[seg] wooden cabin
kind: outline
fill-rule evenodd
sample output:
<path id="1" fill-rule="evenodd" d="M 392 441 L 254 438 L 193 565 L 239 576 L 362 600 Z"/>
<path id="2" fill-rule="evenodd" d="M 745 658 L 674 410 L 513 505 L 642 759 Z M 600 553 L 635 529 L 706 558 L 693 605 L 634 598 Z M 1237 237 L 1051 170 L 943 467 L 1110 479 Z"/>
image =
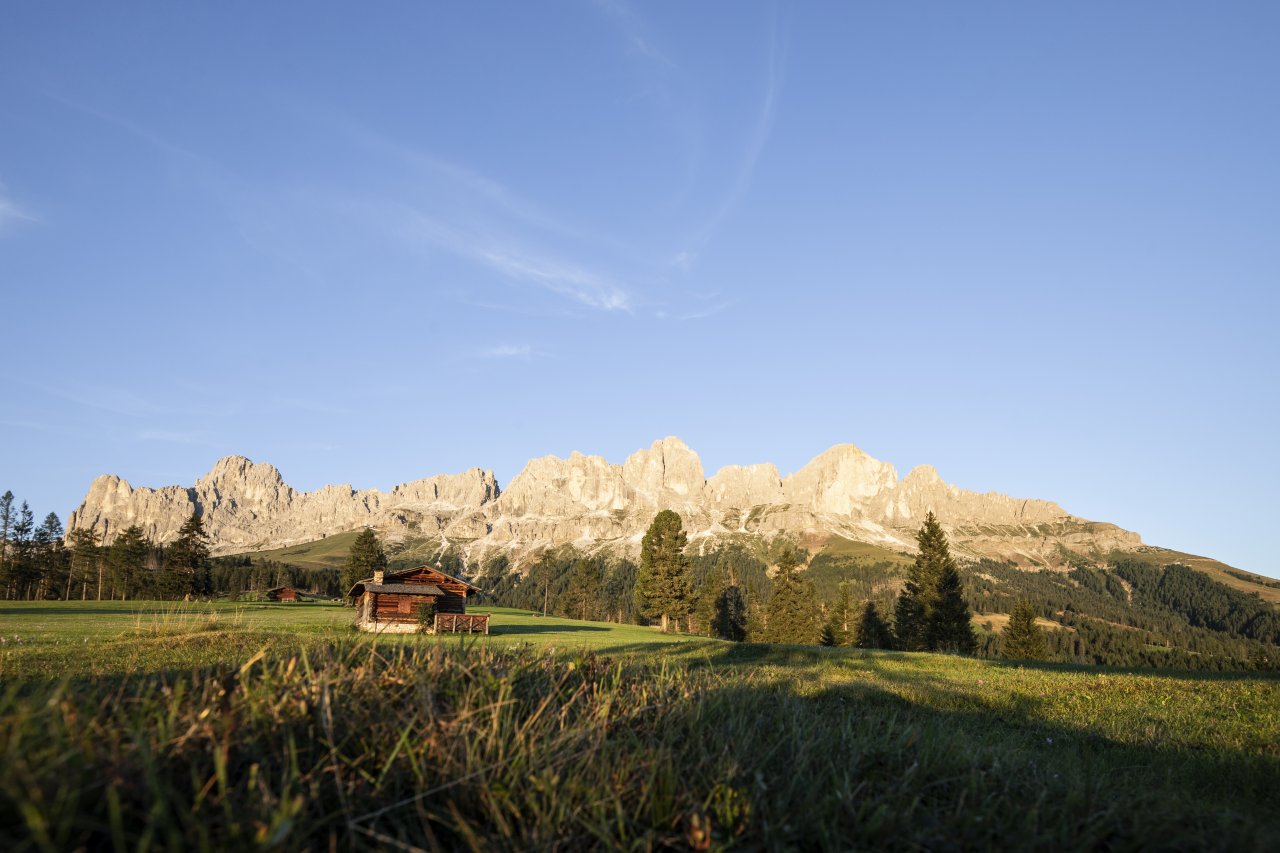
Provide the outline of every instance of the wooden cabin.
<path id="1" fill-rule="evenodd" d="M 434 631 L 461 631 L 471 633 L 488 633 L 489 614 L 466 614 L 467 596 L 480 592 L 478 588 L 458 578 L 446 574 L 436 567 L 425 565 L 391 572 L 375 572 L 374 577 L 358 581 L 347 594 L 356 609 L 356 624 L 361 630 L 378 632 L 411 633 L 420 630 L 419 610 L 422 605 L 433 605 L 435 614 L 432 627 Z"/>
<path id="2" fill-rule="evenodd" d="M 288 602 L 296 602 L 300 600 L 301 593 L 295 588 L 288 586 L 282 586 L 267 590 L 265 594 L 268 601 Z"/>

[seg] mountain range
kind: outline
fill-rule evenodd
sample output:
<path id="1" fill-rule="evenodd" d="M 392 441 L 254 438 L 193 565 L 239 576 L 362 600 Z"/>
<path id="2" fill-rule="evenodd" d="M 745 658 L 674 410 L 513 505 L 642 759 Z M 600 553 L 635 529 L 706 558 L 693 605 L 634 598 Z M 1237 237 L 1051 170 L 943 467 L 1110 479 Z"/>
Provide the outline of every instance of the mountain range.
<path id="1" fill-rule="evenodd" d="M 786 477 L 772 464 L 729 465 L 706 477 L 699 456 L 679 439 L 670 436 L 630 455 L 621 465 L 575 451 L 567 458 L 548 456 L 533 459 L 502 489 L 491 471 L 477 468 L 405 482 L 386 492 L 333 484 L 308 493 L 292 489 L 274 466 L 238 456 L 225 457 L 191 486 L 135 487 L 115 475 L 98 476 L 69 520 L 68 531 L 89 528 L 108 543 L 122 529 L 137 524 L 156 542 L 170 541 L 193 512 L 199 512 L 217 555 L 253 552 L 305 543 L 366 526 L 375 527 L 389 544 L 457 548 L 472 563 L 504 552 L 517 566 L 545 550 L 568 544 L 584 550 L 637 554 L 642 536 L 658 510 L 671 508 L 681 514 L 693 548 L 701 550 L 727 540 L 788 536 L 818 548 L 836 536 L 906 553 L 914 549 L 914 535 L 929 510 L 939 517 L 961 556 L 988 557 L 1029 567 L 1065 567 L 1074 559 L 1142 549 L 1140 536 L 1111 524 L 1077 518 L 1053 502 L 969 491 L 945 482 L 931 466 L 919 466 L 900 478 L 895 468 L 848 444 L 835 445 Z"/>

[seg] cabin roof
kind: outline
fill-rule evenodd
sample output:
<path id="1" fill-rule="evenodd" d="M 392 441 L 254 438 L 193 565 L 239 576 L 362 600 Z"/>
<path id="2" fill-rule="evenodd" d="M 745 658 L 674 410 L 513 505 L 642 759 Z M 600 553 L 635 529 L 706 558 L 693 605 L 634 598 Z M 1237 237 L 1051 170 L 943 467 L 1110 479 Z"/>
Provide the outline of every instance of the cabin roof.
<path id="1" fill-rule="evenodd" d="M 296 591 L 301 591 L 298 588 L 286 585 L 272 588 L 265 591 L 268 593 L 279 592 L 288 589 L 293 589 Z"/>
<path id="2" fill-rule="evenodd" d="M 375 587 L 372 577 L 358 580 L 347 594 L 348 597 L 354 597 L 364 590 L 379 592 L 385 592 L 429 594 L 443 596 L 444 592 L 434 585 L 428 584 L 406 584 L 384 583 Z M 418 566 L 385 572 L 384 581 L 411 574 L 424 569 L 435 572 L 450 580 L 463 584 L 472 592 L 483 592 L 479 588 L 462 579 L 447 574 L 434 566 L 425 564 Z M 393 586 L 407 588 L 391 590 Z"/>
<path id="3" fill-rule="evenodd" d="M 428 564 L 421 565 L 408 568 L 385 572 L 385 577 L 389 579 L 392 578 L 413 573 L 425 569 L 436 572 L 451 580 L 464 584 L 473 592 L 482 592 L 479 588 L 460 578 L 449 575 L 443 572 L 439 567 Z"/>
<path id="4" fill-rule="evenodd" d="M 437 586 L 430 584 L 388 584 L 358 583 L 357 587 L 363 586 L 365 591 L 379 593 L 444 596 L 444 592 Z"/>

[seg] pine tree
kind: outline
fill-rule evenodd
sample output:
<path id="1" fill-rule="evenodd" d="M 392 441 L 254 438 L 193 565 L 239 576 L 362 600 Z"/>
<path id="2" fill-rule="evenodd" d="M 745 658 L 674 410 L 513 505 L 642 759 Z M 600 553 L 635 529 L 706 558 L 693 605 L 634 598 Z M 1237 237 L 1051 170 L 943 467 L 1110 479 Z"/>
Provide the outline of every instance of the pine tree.
<path id="1" fill-rule="evenodd" d="M 565 602 L 565 609 L 571 617 L 584 620 L 597 619 L 599 615 L 601 594 L 604 581 L 603 567 L 598 560 L 587 558 L 579 558 L 573 565 Z"/>
<path id="2" fill-rule="evenodd" d="M 1002 633 L 1001 657 L 1009 659 L 1034 660 L 1044 660 L 1048 657 L 1045 633 L 1036 623 L 1037 613 L 1035 607 L 1028 601 L 1019 601 L 1014 607 L 1007 625 Z"/>
<path id="3" fill-rule="evenodd" d="M 821 639 L 821 616 L 816 591 L 812 583 L 798 578 L 789 564 L 784 563 L 774 583 L 773 591 L 768 604 L 763 641 L 773 643 L 817 644 Z"/>
<path id="4" fill-rule="evenodd" d="M 895 604 L 895 627 L 899 647 L 908 650 L 926 650 L 971 654 L 977 647 L 957 565 L 951 556 L 946 536 L 933 513 L 929 512 L 917 536 L 918 553 L 907 581 Z"/>
<path id="5" fill-rule="evenodd" d="M 209 539 L 203 528 L 200 516 L 195 511 L 180 529 L 178 539 L 168 548 L 161 583 L 162 592 L 168 597 L 180 597 L 189 592 L 195 595 L 208 595 L 212 593 Z"/>
<path id="6" fill-rule="evenodd" d="M 851 595 L 848 582 L 844 582 L 839 585 L 839 591 L 836 601 L 832 606 L 826 623 L 823 628 L 823 645 L 840 646 L 849 646 L 852 642 L 853 636 L 850 623 L 853 617 Z"/>
<path id="7" fill-rule="evenodd" d="M 690 616 L 690 631 L 714 638 L 712 626 L 716 616 L 716 601 L 727 585 L 727 574 L 721 557 L 704 577 L 700 586 L 694 591 L 695 603 Z"/>
<path id="8" fill-rule="evenodd" d="M 66 599 L 70 600 L 76 595 L 75 584 L 80 584 L 80 598 L 87 598 L 89 580 L 95 573 L 99 559 L 99 551 L 93 529 L 79 528 L 71 532 L 69 538 L 69 546 L 70 558 L 67 579 Z"/>
<path id="9" fill-rule="evenodd" d="M 691 590 L 687 558 L 684 554 L 687 539 L 680 516 L 672 510 L 661 510 L 655 517 L 642 541 L 641 562 L 634 593 L 636 604 L 643 616 L 659 619 L 662 631 L 667 632 L 670 618 L 679 618 L 690 612 Z"/>
<path id="10" fill-rule="evenodd" d="M 16 514 L 10 533 L 9 550 L 9 583 L 8 594 L 10 598 L 18 599 L 30 597 L 37 570 L 35 555 L 36 549 L 34 538 L 35 529 L 34 516 L 25 500 Z"/>
<path id="11" fill-rule="evenodd" d="M 121 532 L 111 544 L 108 551 L 108 563 L 111 570 L 111 597 L 118 595 L 122 600 L 137 596 L 141 583 L 141 575 L 152 548 L 143 531 L 138 525 L 132 525 Z"/>
<path id="12" fill-rule="evenodd" d="M 62 539 L 64 531 L 61 521 L 56 514 L 51 512 L 45 518 L 34 534 L 35 551 L 36 581 L 35 597 L 39 599 L 48 598 L 56 598 L 62 587 L 63 576 L 67 563 L 62 545 Z"/>
<path id="13" fill-rule="evenodd" d="M 853 645 L 859 648 L 868 649 L 888 649 L 893 647 L 893 637 L 888 626 L 880 616 L 872 600 L 867 600 L 853 638 Z"/>
<path id="14" fill-rule="evenodd" d="M 714 618 L 712 624 L 712 636 L 735 642 L 742 642 L 747 638 L 749 618 L 747 602 L 740 588 L 731 577 L 730 582 L 717 598 Z"/>
<path id="15" fill-rule="evenodd" d="M 14 510 L 14 494 L 10 491 L 6 491 L 0 498 L 0 591 L 7 599 L 12 580 L 10 544 L 15 519 Z"/>
<path id="16" fill-rule="evenodd" d="M 927 648 L 924 636 L 925 613 L 922 598 L 923 591 L 920 584 L 916 580 L 916 572 L 914 568 L 895 601 L 894 614 L 894 628 L 897 648 L 908 651 L 919 651 Z"/>
<path id="17" fill-rule="evenodd" d="M 928 622 L 928 637 L 931 650 L 949 653 L 970 655 L 974 653 L 977 643 L 971 620 L 971 612 L 964 598 L 962 582 L 956 565 L 948 553 L 938 578 Z M 945 537 L 942 546 L 946 547 Z"/>
<path id="18" fill-rule="evenodd" d="M 380 540 L 372 528 L 366 527 L 355 539 L 349 551 L 348 557 L 343 569 L 343 594 L 347 592 L 359 581 L 373 576 L 376 570 L 385 570 L 388 560 Z"/>

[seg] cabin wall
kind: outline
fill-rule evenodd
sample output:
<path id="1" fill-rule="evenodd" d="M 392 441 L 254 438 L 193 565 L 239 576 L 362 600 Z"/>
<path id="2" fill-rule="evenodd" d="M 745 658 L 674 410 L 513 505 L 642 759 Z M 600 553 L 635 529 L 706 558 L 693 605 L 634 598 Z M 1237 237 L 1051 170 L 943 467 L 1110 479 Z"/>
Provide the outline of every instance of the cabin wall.
<path id="1" fill-rule="evenodd" d="M 366 593 L 366 597 L 372 597 L 375 602 L 375 611 L 378 621 L 417 621 L 417 607 L 422 604 L 436 601 L 438 597 L 384 593 Z"/>
<path id="2" fill-rule="evenodd" d="M 416 605 L 433 599 L 433 596 L 408 596 L 396 594 L 384 594 L 365 592 L 356 603 L 357 613 L 357 627 L 365 631 L 384 633 L 416 633 L 419 629 Z M 401 601 L 408 602 L 408 612 L 403 612 Z"/>

